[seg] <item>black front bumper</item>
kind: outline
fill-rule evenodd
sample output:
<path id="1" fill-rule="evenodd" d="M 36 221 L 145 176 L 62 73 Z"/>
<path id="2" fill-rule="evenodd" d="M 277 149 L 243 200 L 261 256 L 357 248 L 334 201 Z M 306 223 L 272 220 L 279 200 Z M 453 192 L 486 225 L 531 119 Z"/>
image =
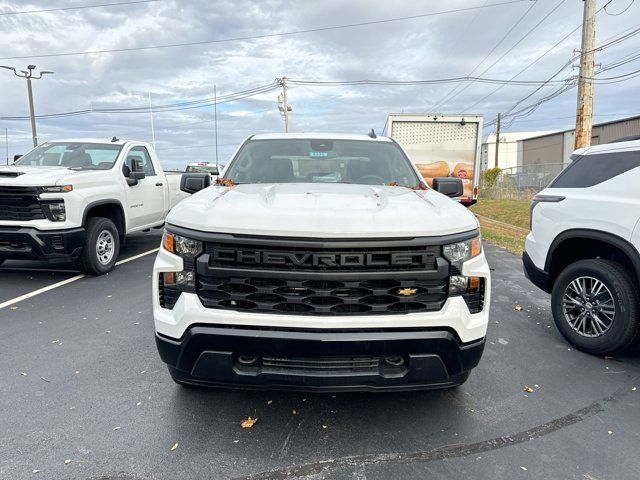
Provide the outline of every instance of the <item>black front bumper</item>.
<path id="1" fill-rule="evenodd" d="M 553 285 L 549 273 L 536 267 L 532 260 L 526 252 L 524 252 L 522 257 L 525 276 L 536 286 L 547 293 L 551 293 Z"/>
<path id="2" fill-rule="evenodd" d="M 468 344 L 461 344 L 451 332 L 443 330 L 355 331 L 313 331 L 236 328 L 225 326 L 195 326 L 188 330 L 181 340 L 175 340 L 156 334 L 156 341 L 161 358 L 167 364 L 174 379 L 181 383 L 256 389 L 316 390 L 339 391 L 431 389 L 451 387 L 463 383 L 480 360 L 484 347 L 484 339 Z"/>
<path id="3" fill-rule="evenodd" d="M 80 255 L 85 239 L 85 228 L 80 228 L 61 230 L 52 230 L 42 231 L 35 228 L 0 226 L 0 258 L 7 259 L 39 259 L 72 258 Z"/>

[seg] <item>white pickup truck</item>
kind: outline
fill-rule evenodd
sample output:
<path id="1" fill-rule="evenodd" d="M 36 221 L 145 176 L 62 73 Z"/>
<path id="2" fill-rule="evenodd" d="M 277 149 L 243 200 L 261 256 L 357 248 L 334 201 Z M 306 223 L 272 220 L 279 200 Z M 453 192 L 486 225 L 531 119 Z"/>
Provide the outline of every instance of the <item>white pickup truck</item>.
<path id="1" fill-rule="evenodd" d="M 79 259 L 81 270 L 87 274 L 101 275 L 113 269 L 121 246 L 127 234 L 162 226 L 169 210 L 188 194 L 180 191 L 181 174 L 165 174 L 153 149 L 147 142 L 121 141 L 115 138 L 111 140 L 76 139 L 46 142 L 23 156 L 16 156 L 13 166 L 0 166 L 0 264 L 8 259 L 51 259 L 60 258 Z"/>
<path id="2" fill-rule="evenodd" d="M 210 175 L 195 174 L 181 183 L 188 193 L 200 191 L 171 210 L 153 272 L 153 311 L 158 349 L 174 380 L 180 384 L 235 386 L 257 388 L 340 390 L 382 390 L 454 387 L 463 383 L 482 356 L 489 315 L 490 271 L 483 252 L 476 217 L 454 199 L 464 194 L 461 178 L 434 178 L 430 188 L 399 144 L 390 138 L 337 134 L 272 134 L 252 136 L 241 145 L 215 186 L 203 189 Z"/>

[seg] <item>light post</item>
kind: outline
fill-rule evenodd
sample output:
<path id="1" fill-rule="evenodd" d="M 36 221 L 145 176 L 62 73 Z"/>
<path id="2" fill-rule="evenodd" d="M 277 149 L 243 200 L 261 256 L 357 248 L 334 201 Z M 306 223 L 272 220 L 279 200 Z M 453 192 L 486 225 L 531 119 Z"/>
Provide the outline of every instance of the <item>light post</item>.
<path id="1" fill-rule="evenodd" d="M 30 114 L 33 144 L 34 148 L 38 145 L 36 128 L 34 108 L 32 88 L 31 79 L 39 79 L 46 74 L 52 74 L 55 72 L 49 71 L 42 71 L 36 76 L 34 76 L 35 65 L 28 65 L 26 70 L 21 70 L 20 73 L 13 67 L 0 65 L 0 68 L 12 70 L 15 75 L 22 78 L 25 78 L 27 82 L 28 95 Z"/>

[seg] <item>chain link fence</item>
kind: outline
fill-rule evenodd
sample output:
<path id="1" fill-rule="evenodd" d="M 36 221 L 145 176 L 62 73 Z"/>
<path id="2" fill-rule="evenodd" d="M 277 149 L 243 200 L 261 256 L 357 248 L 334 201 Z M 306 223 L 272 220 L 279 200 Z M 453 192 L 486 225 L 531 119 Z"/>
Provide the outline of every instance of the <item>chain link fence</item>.
<path id="1" fill-rule="evenodd" d="M 564 169 L 566 165 L 562 163 L 552 163 L 514 167 L 503 169 L 491 169 L 483 172 L 480 181 L 479 197 L 493 199 L 530 199 L 536 194 L 543 189 Z"/>

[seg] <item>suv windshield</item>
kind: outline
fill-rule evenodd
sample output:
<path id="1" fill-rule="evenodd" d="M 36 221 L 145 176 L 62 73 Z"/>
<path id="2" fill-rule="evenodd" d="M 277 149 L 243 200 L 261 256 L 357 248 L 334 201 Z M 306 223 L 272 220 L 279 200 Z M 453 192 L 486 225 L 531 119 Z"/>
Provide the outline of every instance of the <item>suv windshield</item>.
<path id="1" fill-rule="evenodd" d="M 275 140 L 252 140 L 245 143 L 232 162 L 225 177 L 236 183 L 348 183 L 372 185 L 398 185 L 418 189 L 420 181 L 412 167 L 409 160 L 395 143 L 388 142 L 357 140 L 289 139 Z"/>
<path id="2" fill-rule="evenodd" d="M 84 143 L 52 142 L 40 145 L 16 161 L 15 164 L 19 165 L 38 166 L 56 166 L 77 169 L 87 169 L 106 170 L 112 168 L 119 154 L 122 147 L 119 145 Z"/>

